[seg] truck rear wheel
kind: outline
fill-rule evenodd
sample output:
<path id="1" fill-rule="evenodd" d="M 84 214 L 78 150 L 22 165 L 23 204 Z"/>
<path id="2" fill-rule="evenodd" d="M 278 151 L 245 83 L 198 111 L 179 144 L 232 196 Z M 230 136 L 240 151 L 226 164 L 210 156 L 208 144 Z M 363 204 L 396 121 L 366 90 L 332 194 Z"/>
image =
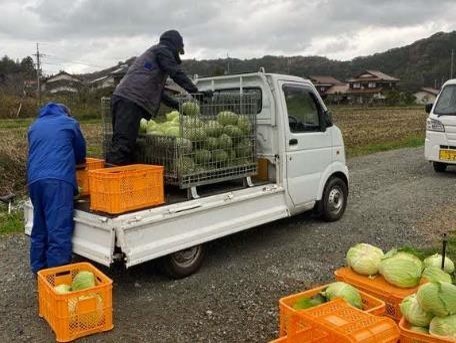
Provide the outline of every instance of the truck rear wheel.
<path id="1" fill-rule="evenodd" d="M 433 162 L 433 167 L 435 172 L 441 173 L 446 171 L 447 165 L 447 164 L 440 162 Z"/>
<path id="2" fill-rule="evenodd" d="M 174 279 L 178 279 L 186 277 L 194 273 L 201 267 L 204 257 L 204 245 L 198 245 L 193 247 L 179 251 L 164 257 L 163 263 L 164 269 L 167 275 Z"/>
<path id="3" fill-rule="evenodd" d="M 347 185 L 343 180 L 338 177 L 330 178 L 325 187 L 322 198 L 318 204 L 318 210 L 320 217 L 324 220 L 329 222 L 336 221 L 340 219 L 344 213 L 346 208 L 348 195 L 348 189 Z"/>

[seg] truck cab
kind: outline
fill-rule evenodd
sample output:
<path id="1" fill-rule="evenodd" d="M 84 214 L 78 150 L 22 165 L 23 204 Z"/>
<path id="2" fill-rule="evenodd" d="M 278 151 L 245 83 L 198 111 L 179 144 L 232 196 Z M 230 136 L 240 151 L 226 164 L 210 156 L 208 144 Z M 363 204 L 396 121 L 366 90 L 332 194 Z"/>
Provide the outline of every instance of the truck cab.
<path id="1" fill-rule="evenodd" d="M 73 252 L 107 266 L 116 261 L 122 262 L 127 268 L 156 258 L 162 258 L 169 275 L 177 278 L 189 275 L 200 267 L 204 254 L 204 243 L 225 236 L 313 209 L 326 221 L 335 221 L 341 218 L 347 205 L 349 179 L 345 159 L 345 152 L 341 130 L 333 124 L 331 114 L 310 81 L 294 76 L 261 72 L 205 78 L 196 78 L 195 82 L 200 90 L 211 90 L 215 93 L 255 94 L 258 102 L 256 117 L 256 137 L 255 154 L 265 167 L 261 178 L 240 180 L 205 186 L 198 190 L 198 197 L 190 199 L 175 189 L 166 189 L 167 198 L 164 205 L 114 216 L 89 211 L 87 205 L 81 204 L 75 211 L 75 229 L 73 239 Z M 30 232 L 33 218 L 33 211 L 30 202 L 25 210 L 26 218 L 26 232 Z"/>
<path id="2" fill-rule="evenodd" d="M 425 146 L 425 159 L 432 162 L 435 172 L 444 172 L 448 166 L 456 164 L 456 79 L 452 79 L 445 83 L 436 99 L 435 103 L 426 104 L 426 111 L 429 115 L 427 119 Z"/>

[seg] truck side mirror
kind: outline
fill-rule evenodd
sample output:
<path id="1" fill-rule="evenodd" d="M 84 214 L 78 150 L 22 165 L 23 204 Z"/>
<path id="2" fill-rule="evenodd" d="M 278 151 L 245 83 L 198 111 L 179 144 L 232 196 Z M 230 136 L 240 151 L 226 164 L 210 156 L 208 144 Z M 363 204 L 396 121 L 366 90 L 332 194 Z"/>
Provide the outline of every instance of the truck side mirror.
<path id="1" fill-rule="evenodd" d="M 427 103 L 425 106 L 425 111 L 428 115 L 431 111 L 433 106 L 433 103 Z"/>
<path id="2" fill-rule="evenodd" d="M 333 116 L 331 111 L 327 110 L 325 112 L 324 118 L 325 116 L 326 127 L 330 127 L 333 126 Z"/>

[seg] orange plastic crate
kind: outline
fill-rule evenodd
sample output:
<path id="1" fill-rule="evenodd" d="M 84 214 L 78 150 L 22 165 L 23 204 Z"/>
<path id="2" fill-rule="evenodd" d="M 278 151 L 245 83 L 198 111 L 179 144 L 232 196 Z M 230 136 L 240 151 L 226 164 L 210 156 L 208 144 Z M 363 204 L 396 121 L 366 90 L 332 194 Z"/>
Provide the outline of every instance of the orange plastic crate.
<path id="1" fill-rule="evenodd" d="M 293 305 L 300 299 L 304 297 L 312 297 L 316 295 L 322 291 L 330 285 L 326 285 L 322 286 L 316 288 L 282 298 L 279 300 L 280 320 L 280 327 L 279 332 L 280 336 L 286 335 L 287 331 L 287 327 L 291 318 L 299 311 L 294 309 L 293 310 Z M 386 306 L 384 302 L 360 290 L 363 306 L 363 311 L 370 313 L 374 315 L 380 316 L 384 314 Z M 306 310 L 301 310 L 298 312 L 304 311 L 308 311 Z"/>
<path id="2" fill-rule="evenodd" d="M 437 338 L 437 337 L 426 334 L 413 331 L 409 330 L 410 326 L 406 320 L 402 318 L 399 323 L 399 327 L 401 336 L 400 341 L 402 343 L 453 343 L 456 341 L 453 339 Z"/>
<path id="3" fill-rule="evenodd" d="M 52 268 L 42 270 L 38 272 L 38 287 L 39 315 L 45 319 L 54 331 L 57 342 L 67 342 L 85 336 L 96 333 L 110 330 L 113 328 L 112 315 L 112 281 L 100 271 L 89 263 L 77 263 L 68 265 Z M 59 294 L 52 288 L 61 284 L 66 284 L 71 285 L 71 281 L 78 272 L 83 271 L 90 271 L 95 274 L 97 285 L 94 287 L 79 291 L 72 292 L 65 294 Z"/>
<path id="4" fill-rule="evenodd" d="M 338 281 L 343 281 L 354 286 L 359 289 L 375 297 L 384 301 L 386 305 L 386 315 L 399 322 L 402 316 L 399 306 L 403 299 L 408 296 L 417 292 L 418 287 L 404 289 L 396 287 L 390 284 L 380 275 L 369 277 L 358 274 L 346 266 L 345 268 L 341 268 L 335 271 L 335 276 Z"/>
<path id="5" fill-rule="evenodd" d="M 299 343 L 304 342 L 299 338 L 303 329 L 310 326 L 328 334 L 327 341 L 333 343 L 394 343 L 398 342 L 400 335 L 399 329 L 395 322 L 390 318 L 377 316 L 364 312 L 349 305 L 342 299 L 335 300 L 309 309 L 305 311 L 299 311 L 291 320 L 287 335 L 289 343 Z"/>
<path id="6" fill-rule="evenodd" d="M 301 328 L 301 330 L 295 334 L 290 338 L 286 336 L 281 337 L 270 342 L 271 343 L 290 343 L 294 342 L 305 343 L 334 343 L 334 341 L 331 341 L 331 338 L 329 334 L 317 328 L 310 326 L 305 328 Z"/>
<path id="7" fill-rule="evenodd" d="M 153 206 L 159 205 L 164 203 L 164 170 L 163 166 L 146 165 L 137 164 L 133 165 L 95 170 L 89 172 L 89 179 L 91 194 L 91 210 L 100 211 L 112 214 L 118 214 Z"/>
<path id="8" fill-rule="evenodd" d="M 76 175 L 78 186 L 81 188 L 80 193 L 81 196 L 85 196 L 90 194 L 89 182 L 88 175 L 88 171 L 93 170 L 104 168 L 105 161 L 102 159 L 90 158 L 86 158 L 85 164 L 85 168 L 84 169 L 80 169 L 76 171 Z"/>

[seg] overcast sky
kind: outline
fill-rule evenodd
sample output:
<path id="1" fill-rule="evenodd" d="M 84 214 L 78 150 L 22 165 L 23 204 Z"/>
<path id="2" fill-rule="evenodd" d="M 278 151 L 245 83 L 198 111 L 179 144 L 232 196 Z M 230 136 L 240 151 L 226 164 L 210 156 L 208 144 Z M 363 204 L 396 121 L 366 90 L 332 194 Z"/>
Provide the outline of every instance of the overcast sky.
<path id="1" fill-rule="evenodd" d="M 181 0 L 0 0 L 0 54 L 20 58 L 35 53 L 35 42 L 39 42 L 41 52 L 45 54 L 43 69 L 46 74 L 62 69 L 76 73 L 92 71 L 111 66 L 120 61 L 139 54 L 156 42 L 160 33 L 167 29 L 176 28 L 183 34 L 186 50 L 185 58 L 207 59 L 227 56 L 241 58 L 261 57 L 266 54 L 279 55 L 319 55 L 334 59 L 346 60 L 361 55 L 366 55 L 411 43 L 418 39 L 427 37 L 438 31 L 451 31 L 456 29 L 456 0 L 450 0 L 261 0 Z"/>

